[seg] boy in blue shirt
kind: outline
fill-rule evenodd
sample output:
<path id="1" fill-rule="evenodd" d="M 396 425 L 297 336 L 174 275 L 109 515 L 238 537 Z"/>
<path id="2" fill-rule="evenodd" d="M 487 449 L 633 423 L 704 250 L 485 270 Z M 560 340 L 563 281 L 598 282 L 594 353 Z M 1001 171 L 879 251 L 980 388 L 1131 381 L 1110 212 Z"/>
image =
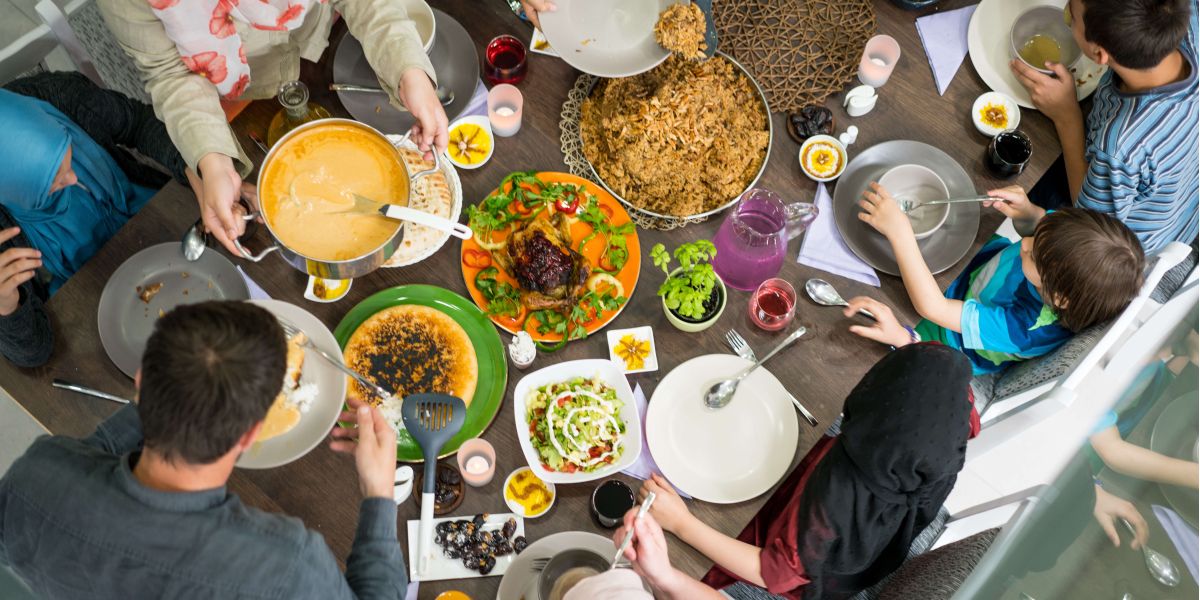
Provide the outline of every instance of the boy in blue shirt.
<path id="1" fill-rule="evenodd" d="M 898 347 L 915 341 L 936 341 L 963 351 L 971 361 L 976 375 L 997 371 L 1014 362 L 1048 354 L 1080 330 L 1116 317 L 1139 291 L 1145 262 L 1143 248 L 1131 230 L 1113 217 L 1085 209 L 1067 208 L 1051 214 L 1031 203 L 1019 186 L 990 191 L 996 209 L 1013 219 L 1018 231 L 1027 237 L 1016 243 L 997 237 L 988 242 L 943 295 L 924 260 L 907 216 L 884 188 L 873 182 L 860 202 L 859 218 L 883 234 L 892 245 L 906 289 L 916 310 L 925 320 L 914 330 L 901 326 L 888 307 L 868 298 L 851 299 L 848 316 L 865 307 L 879 318 L 873 326 L 851 326 L 852 333 Z"/>
<path id="2" fill-rule="evenodd" d="M 1200 168 L 1196 38 L 1196 0 L 1070 0 L 1067 11 L 1076 43 L 1090 60 L 1109 67 L 1097 88 L 1086 124 L 1076 96 L 1075 79 L 1062 64 L 1046 63 L 1056 76 L 1045 75 L 1016 59 L 1010 63 L 1014 73 L 1030 95 L 1034 105 L 1055 123 L 1064 155 L 1031 192 L 1035 203 L 1052 209 L 1062 205 L 1092 209 L 1116 217 L 1133 230 L 1148 253 L 1154 253 L 1173 240 L 1191 244 L 1197 239 Z"/>

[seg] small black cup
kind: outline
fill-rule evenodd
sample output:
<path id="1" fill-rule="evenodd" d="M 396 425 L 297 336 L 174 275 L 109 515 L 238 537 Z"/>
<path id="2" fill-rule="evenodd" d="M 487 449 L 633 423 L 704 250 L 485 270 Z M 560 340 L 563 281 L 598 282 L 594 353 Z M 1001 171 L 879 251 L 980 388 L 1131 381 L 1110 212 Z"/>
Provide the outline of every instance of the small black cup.
<path id="1" fill-rule="evenodd" d="M 985 163 L 992 173 L 999 177 L 1011 177 L 1021 173 L 1030 159 L 1032 152 L 1032 143 L 1028 136 L 1019 130 L 1011 129 L 1002 132 L 995 136 L 989 143 L 985 157 Z"/>
<path id="2" fill-rule="evenodd" d="M 626 484 L 614 478 L 603 482 L 595 488 L 591 497 L 590 508 L 591 515 L 600 527 L 612 529 L 621 524 L 624 516 L 635 504 L 635 496 L 633 490 Z"/>

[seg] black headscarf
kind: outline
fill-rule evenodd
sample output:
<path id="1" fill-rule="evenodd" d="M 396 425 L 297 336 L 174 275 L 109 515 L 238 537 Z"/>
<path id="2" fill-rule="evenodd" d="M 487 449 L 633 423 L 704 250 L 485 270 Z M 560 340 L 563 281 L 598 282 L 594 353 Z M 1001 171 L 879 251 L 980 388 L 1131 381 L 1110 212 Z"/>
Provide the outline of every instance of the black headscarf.
<path id="1" fill-rule="evenodd" d="M 973 370 L 963 353 L 937 344 L 917 344 L 900 348 L 879 361 L 864 377 L 845 401 L 842 431 L 805 486 L 799 505 L 798 554 L 810 583 L 802 588 L 804 598 L 840 598 L 869 587 L 901 565 L 914 538 L 933 520 L 949 494 L 964 463 L 971 407 L 967 394 Z"/>

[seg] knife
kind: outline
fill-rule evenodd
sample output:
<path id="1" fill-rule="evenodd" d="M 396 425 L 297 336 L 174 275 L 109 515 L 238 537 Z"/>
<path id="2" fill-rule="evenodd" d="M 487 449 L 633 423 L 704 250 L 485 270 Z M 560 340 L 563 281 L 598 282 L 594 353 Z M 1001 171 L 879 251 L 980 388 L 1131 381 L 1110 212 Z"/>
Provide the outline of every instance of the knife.
<path id="1" fill-rule="evenodd" d="M 95 397 L 123 404 L 129 404 L 130 400 L 70 382 L 60 379 L 53 379 L 52 386 L 81 394 Z"/>

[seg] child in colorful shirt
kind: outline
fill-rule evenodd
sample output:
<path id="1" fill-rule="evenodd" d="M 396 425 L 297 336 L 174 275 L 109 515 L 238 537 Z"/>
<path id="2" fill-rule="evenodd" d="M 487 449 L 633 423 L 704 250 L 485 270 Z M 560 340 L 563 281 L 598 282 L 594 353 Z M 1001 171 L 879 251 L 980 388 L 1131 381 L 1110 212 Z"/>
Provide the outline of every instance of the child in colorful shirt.
<path id="1" fill-rule="evenodd" d="M 987 203 L 1013 219 L 1024 236 L 1019 243 L 997 238 L 990 240 L 943 295 L 922 256 L 907 216 L 886 190 L 874 182 L 861 201 L 860 218 L 884 235 L 891 243 L 907 290 L 917 312 L 925 319 L 915 330 L 902 327 L 887 307 L 867 298 L 851 299 L 848 316 L 865 307 L 879 318 L 874 326 L 851 326 L 851 332 L 898 347 L 917 340 L 936 341 L 963 351 L 970 358 L 976 375 L 1001 370 L 1009 364 L 1049 353 L 1077 332 L 1115 317 L 1139 291 L 1145 259 L 1141 244 L 1131 230 L 1113 217 L 1082 209 L 1068 208 L 1051 214 L 1031 204 L 1021 188 L 1013 187 L 988 192 L 998 200 Z"/>

